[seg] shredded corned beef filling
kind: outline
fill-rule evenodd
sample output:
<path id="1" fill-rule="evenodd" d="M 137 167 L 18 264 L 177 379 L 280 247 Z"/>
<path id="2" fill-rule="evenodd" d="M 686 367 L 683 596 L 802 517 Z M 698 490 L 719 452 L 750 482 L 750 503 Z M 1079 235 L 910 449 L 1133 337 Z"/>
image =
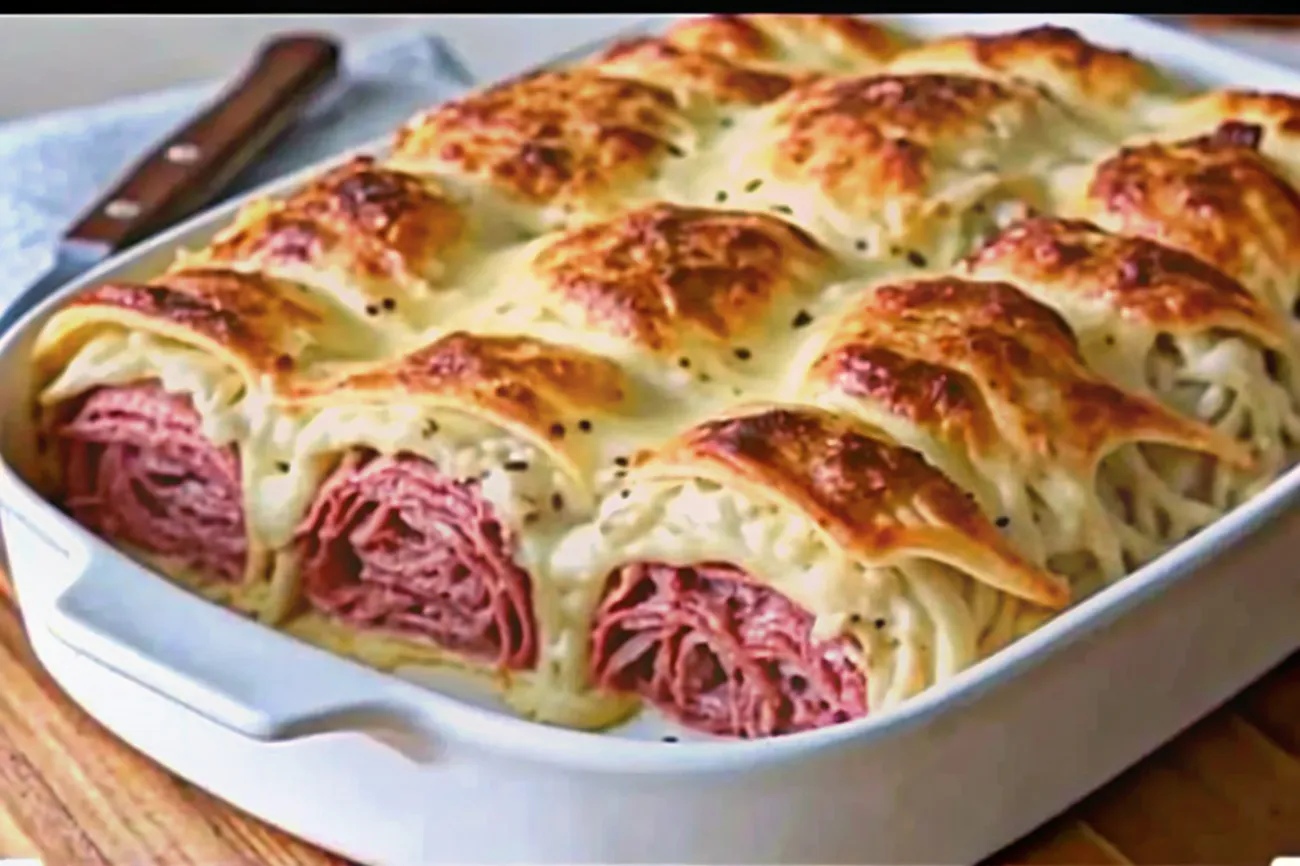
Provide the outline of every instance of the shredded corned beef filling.
<path id="1" fill-rule="evenodd" d="M 850 656 L 854 644 L 848 637 L 819 642 L 810 637 L 814 616 L 783 595 L 757 583 L 735 566 L 711 563 L 679 568 L 659 563 L 637 563 L 614 572 L 596 616 L 592 640 L 592 672 L 598 683 L 607 688 L 637 693 L 683 725 L 715 735 L 754 738 L 808 730 L 863 716 L 867 711 L 865 678 Z"/>
<path id="2" fill-rule="evenodd" d="M 188 396 L 166 392 L 159 384 L 152 382 L 125 386 L 101 387 L 64 406 L 66 420 L 54 430 L 65 462 L 63 505 L 74 518 L 106 539 L 119 541 L 150 553 L 174 559 L 206 576 L 231 581 L 242 579 L 247 553 L 238 455 L 233 447 L 216 448 L 200 431 L 200 418 Z"/>
<path id="3" fill-rule="evenodd" d="M 477 483 L 449 480 L 428 460 L 413 455 L 381 456 L 371 453 L 350 455 L 324 483 L 298 533 L 303 559 L 303 587 L 313 606 L 358 627 L 391 630 L 428 639 L 447 649 L 512 669 L 527 669 L 536 663 L 536 638 L 529 576 L 511 559 L 512 540 L 488 502 L 477 493 Z"/>

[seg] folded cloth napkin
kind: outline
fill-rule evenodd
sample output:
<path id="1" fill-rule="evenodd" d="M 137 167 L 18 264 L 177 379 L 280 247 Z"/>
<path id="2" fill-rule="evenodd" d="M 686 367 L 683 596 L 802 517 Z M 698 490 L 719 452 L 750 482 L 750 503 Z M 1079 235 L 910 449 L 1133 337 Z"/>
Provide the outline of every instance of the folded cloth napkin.
<path id="1" fill-rule="evenodd" d="M 68 110 L 0 124 L 0 311 L 50 266 L 55 245 L 70 222 L 136 160 L 220 93 L 227 82 L 216 82 L 121 99 L 91 108 Z M 238 194 L 286 173 L 385 135 L 414 112 L 458 94 L 473 82 L 469 73 L 441 39 L 427 34 L 402 32 L 377 36 L 345 47 L 339 88 L 224 192 L 223 197 Z"/>

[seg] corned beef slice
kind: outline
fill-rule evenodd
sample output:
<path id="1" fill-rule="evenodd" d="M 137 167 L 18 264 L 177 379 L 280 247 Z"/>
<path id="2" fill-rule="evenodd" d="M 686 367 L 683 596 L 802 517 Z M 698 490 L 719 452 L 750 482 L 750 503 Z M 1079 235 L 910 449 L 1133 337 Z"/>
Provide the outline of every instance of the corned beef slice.
<path id="1" fill-rule="evenodd" d="M 247 552 L 238 455 L 233 447 L 216 448 L 200 431 L 200 419 L 187 395 L 168 393 L 152 382 L 125 386 L 98 388 L 69 405 L 68 418 L 56 431 L 67 470 L 63 506 L 78 521 L 107 539 L 119 541 L 150 553 L 175 558 L 208 577 L 237 581 L 243 576 Z"/>
<path id="2" fill-rule="evenodd" d="M 606 688 L 636 692 L 671 717 L 692 728 L 717 735 L 750 738 L 808 730 L 866 715 L 865 679 L 848 654 L 854 645 L 847 637 L 821 642 L 810 637 L 814 616 L 778 592 L 760 585 L 733 565 L 701 564 L 691 567 L 674 567 L 657 563 L 637 563 L 611 574 L 607 593 L 597 613 L 592 640 L 593 677 Z"/>
<path id="3" fill-rule="evenodd" d="M 358 627 L 391 630 L 426 638 L 450 650 L 513 669 L 529 669 L 535 664 L 537 639 L 532 613 L 530 577 L 513 562 L 511 539 L 489 503 L 478 495 L 476 482 L 458 482 L 445 477 L 431 462 L 413 455 L 382 456 L 351 454 L 324 484 L 298 534 L 303 553 L 303 587 L 311 604 Z"/>

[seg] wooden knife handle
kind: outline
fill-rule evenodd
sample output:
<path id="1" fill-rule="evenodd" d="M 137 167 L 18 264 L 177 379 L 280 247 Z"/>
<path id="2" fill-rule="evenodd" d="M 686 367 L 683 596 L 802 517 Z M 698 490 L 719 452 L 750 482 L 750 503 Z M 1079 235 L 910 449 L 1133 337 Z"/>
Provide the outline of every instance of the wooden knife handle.
<path id="1" fill-rule="evenodd" d="M 1193 14 L 1181 16 L 1194 26 L 1212 29 L 1244 29 L 1289 30 L 1300 28 L 1300 14 Z"/>
<path id="2" fill-rule="evenodd" d="M 83 213 L 66 234 L 66 238 L 119 250 L 164 228 L 207 204 L 227 183 L 295 122 L 313 97 L 332 81 L 337 72 L 340 49 L 336 42 L 320 35 L 294 34 L 275 38 L 264 44 L 252 66 L 210 106 L 129 169 L 117 185 Z"/>

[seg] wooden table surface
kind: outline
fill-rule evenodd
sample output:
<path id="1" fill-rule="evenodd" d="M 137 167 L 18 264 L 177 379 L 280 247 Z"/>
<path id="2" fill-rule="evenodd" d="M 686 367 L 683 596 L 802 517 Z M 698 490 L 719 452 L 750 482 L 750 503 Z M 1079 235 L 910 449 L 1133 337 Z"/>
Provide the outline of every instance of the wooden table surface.
<path id="1" fill-rule="evenodd" d="M 39 857 L 49 866 L 223 864 L 339 864 L 343 862 L 237 811 L 171 774 L 119 741 L 69 701 L 39 667 L 28 646 L 7 581 L 0 577 L 0 857 Z M 1300 657 L 1298 653 L 1228 704 L 1050 824 L 992 858 L 991 863 L 1060 864 L 1238 864 L 1264 864 L 1281 854 L 1300 855 Z"/>

